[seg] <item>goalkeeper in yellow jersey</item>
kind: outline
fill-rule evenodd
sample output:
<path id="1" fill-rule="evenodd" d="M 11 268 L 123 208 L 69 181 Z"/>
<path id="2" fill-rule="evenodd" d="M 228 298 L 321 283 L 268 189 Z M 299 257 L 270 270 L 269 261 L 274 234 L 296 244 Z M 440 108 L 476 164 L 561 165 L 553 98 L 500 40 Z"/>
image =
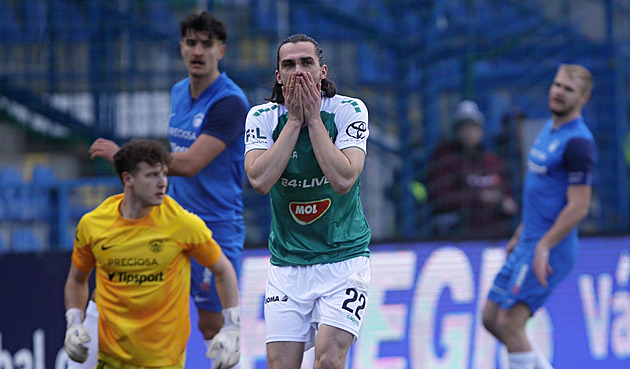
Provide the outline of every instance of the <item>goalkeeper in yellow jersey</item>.
<path id="1" fill-rule="evenodd" d="M 96 267 L 96 301 L 99 312 L 98 330 L 99 334 L 98 368 L 184 368 L 186 343 L 190 332 L 189 312 L 190 264 L 191 256 L 214 273 L 221 302 L 223 307 L 224 326 L 212 341 L 208 353 L 213 359 L 213 368 L 229 368 L 237 364 L 240 354 L 240 312 L 238 306 L 238 285 L 234 269 L 213 238 L 212 233 L 199 217 L 187 211 L 166 194 L 169 153 L 155 140 L 132 140 L 124 145 L 114 157 L 115 166 L 125 191 L 107 199 L 95 209 L 82 217 L 78 224 L 70 269 L 65 288 L 67 330 L 64 346 L 70 358 L 79 362 L 85 361 L 88 355 L 86 343 L 91 339 L 82 323 L 84 310 L 89 296 L 87 278 L 92 269 Z"/>

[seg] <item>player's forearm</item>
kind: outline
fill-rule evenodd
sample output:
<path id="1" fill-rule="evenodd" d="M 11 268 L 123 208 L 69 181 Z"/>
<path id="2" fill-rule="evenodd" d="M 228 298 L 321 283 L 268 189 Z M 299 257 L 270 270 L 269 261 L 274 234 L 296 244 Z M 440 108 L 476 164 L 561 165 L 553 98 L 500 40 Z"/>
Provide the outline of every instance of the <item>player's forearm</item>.
<path id="1" fill-rule="evenodd" d="M 326 177 L 337 194 L 345 194 L 350 190 L 358 178 L 363 168 L 363 158 L 351 158 L 345 154 L 335 146 L 322 123 L 321 129 L 314 129 L 309 126 L 309 133 L 312 146 L 319 165 Z M 362 162 L 352 163 L 352 159 Z"/>
<path id="2" fill-rule="evenodd" d="M 582 221 L 588 215 L 588 208 L 581 204 L 568 203 L 558 216 L 553 225 L 543 236 L 539 242 L 539 244 L 543 245 L 549 249 L 551 249 Z"/>
<path id="3" fill-rule="evenodd" d="M 223 309 L 238 306 L 239 302 L 237 277 L 233 269 L 224 271 L 220 274 L 215 274 L 215 279 L 218 293 Z"/>
<path id="4" fill-rule="evenodd" d="M 84 310 L 87 304 L 89 296 L 89 287 L 87 281 L 83 283 L 70 279 L 68 279 L 65 285 L 64 293 L 65 303 L 66 310 L 73 308 L 78 308 Z"/>
<path id="5" fill-rule="evenodd" d="M 247 166 L 248 158 L 246 155 L 246 164 L 245 169 L 250 183 L 257 192 L 264 195 L 269 192 L 272 187 L 279 179 L 287 165 L 291 150 L 282 149 L 274 144 L 272 147 L 259 155 Z M 254 149 L 248 155 L 256 154 Z"/>
<path id="6" fill-rule="evenodd" d="M 293 151 L 299 135 L 299 128 L 297 129 L 285 126 L 278 139 L 270 148 L 260 153 L 256 152 L 262 150 L 253 150 L 247 153 L 245 159 L 245 170 L 251 185 L 259 194 L 266 194 L 280 178 L 293 154 Z"/>
<path id="7" fill-rule="evenodd" d="M 212 162 L 228 145 L 220 139 L 209 134 L 202 133 L 197 138 L 193 144 L 186 150 L 173 152 L 171 154 L 172 159 L 169 165 L 169 175 L 174 176 L 192 177 Z"/>
<path id="8" fill-rule="evenodd" d="M 192 160 L 191 161 L 186 152 L 176 152 L 171 154 L 172 160 L 169 166 L 168 176 L 174 176 L 191 177 L 200 171 L 204 167 L 199 167 L 195 166 Z"/>

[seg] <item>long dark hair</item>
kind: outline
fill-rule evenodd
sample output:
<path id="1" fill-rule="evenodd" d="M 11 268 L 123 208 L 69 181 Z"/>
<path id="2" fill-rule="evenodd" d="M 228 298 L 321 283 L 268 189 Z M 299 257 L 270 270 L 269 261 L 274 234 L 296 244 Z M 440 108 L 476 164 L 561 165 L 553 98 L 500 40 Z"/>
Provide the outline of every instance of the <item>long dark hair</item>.
<path id="1" fill-rule="evenodd" d="M 323 56 L 323 52 L 318 42 L 312 38 L 304 34 L 295 34 L 290 36 L 279 45 L 277 53 L 277 69 L 280 70 L 280 62 L 279 53 L 280 49 L 283 45 L 288 43 L 309 42 L 314 45 L 316 54 L 320 66 L 324 65 Z M 271 97 L 264 99 L 275 103 L 284 104 L 284 97 L 282 93 L 282 85 L 278 82 L 276 77 L 273 84 Z M 337 92 L 337 87 L 335 83 L 327 78 L 324 78 L 321 82 L 321 87 L 325 97 L 333 97 Z"/>

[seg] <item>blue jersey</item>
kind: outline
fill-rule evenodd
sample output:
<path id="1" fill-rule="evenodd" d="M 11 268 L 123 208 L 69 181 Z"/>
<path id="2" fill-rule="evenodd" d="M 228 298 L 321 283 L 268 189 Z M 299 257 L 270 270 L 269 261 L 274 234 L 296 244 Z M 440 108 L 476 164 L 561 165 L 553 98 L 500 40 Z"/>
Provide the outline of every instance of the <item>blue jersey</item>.
<path id="1" fill-rule="evenodd" d="M 523 225 L 520 241 L 497 275 L 487 297 L 505 309 L 509 309 L 519 302 L 525 303 L 533 314 L 537 309 L 541 307 L 554 289 L 570 272 L 577 257 L 578 247 L 577 227 L 571 230 L 567 236 L 551 249 L 549 259 L 553 272 L 549 277 L 547 287 L 542 286 L 536 277 L 531 266 L 537 244 L 540 239 L 553 225 L 559 214 L 567 204 L 567 188 L 571 185 L 591 185 L 593 168 L 596 158 L 595 142 L 592 135 L 581 117 L 564 124 L 556 129 L 552 128 L 552 120 L 547 121 L 535 141 L 529 153 L 523 198 L 524 198 L 522 219 Z"/>
<path id="2" fill-rule="evenodd" d="M 249 104 L 244 92 L 223 72 L 197 99 L 193 100 L 190 95 L 190 79 L 186 78 L 176 83 L 172 89 L 168 136 L 172 152 L 180 152 L 187 151 L 200 134 L 209 134 L 224 141 L 227 146 L 212 162 L 192 177 L 171 177 L 168 194 L 188 210 L 195 213 L 207 223 L 231 221 L 242 221 L 242 188 L 244 148 L 244 127 Z"/>
<path id="3" fill-rule="evenodd" d="M 521 243 L 532 243 L 533 245 L 551 228 L 559 214 L 568 202 L 566 194 L 568 185 L 591 185 L 593 168 L 596 158 L 595 142 L 592 134 L 581 117 L 564 124 L 556 129 L 552 128 L 552 119 L 546 122 L 530 150 L 527 165 L 527 173 L 524 186 Z M 577 228 L 574 228 L 561 242 L 577 246 Z"/>

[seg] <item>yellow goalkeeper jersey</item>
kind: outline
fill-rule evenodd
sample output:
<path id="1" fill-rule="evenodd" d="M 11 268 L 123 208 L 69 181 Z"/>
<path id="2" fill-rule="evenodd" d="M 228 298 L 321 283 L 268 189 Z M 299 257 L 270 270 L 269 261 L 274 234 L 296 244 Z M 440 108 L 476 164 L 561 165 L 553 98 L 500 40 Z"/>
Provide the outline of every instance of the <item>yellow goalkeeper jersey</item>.
<path id="1" fill-rule="evenodd" d="M 122 218 L 119 209 L 124 195 L 120 194 L 107 199 L 95 209 L 82 217 L 78 224 L 72 261 L 79 270 L 88 272 L 96 265 L 96 301 L 99 311 L 99 349 L 104 352 L 124 362 L 140 366 L 163 366 L 178 363 L 182 358 L 190 331 L 189 315 L 190 255 L 205 267 L 214 264 L 220 257 L 221 249 L 212 237 L 212 233 L 200 218 L 182 208 L 175 200 L 168 196 L 144 218 L 133 220 Z"/>

